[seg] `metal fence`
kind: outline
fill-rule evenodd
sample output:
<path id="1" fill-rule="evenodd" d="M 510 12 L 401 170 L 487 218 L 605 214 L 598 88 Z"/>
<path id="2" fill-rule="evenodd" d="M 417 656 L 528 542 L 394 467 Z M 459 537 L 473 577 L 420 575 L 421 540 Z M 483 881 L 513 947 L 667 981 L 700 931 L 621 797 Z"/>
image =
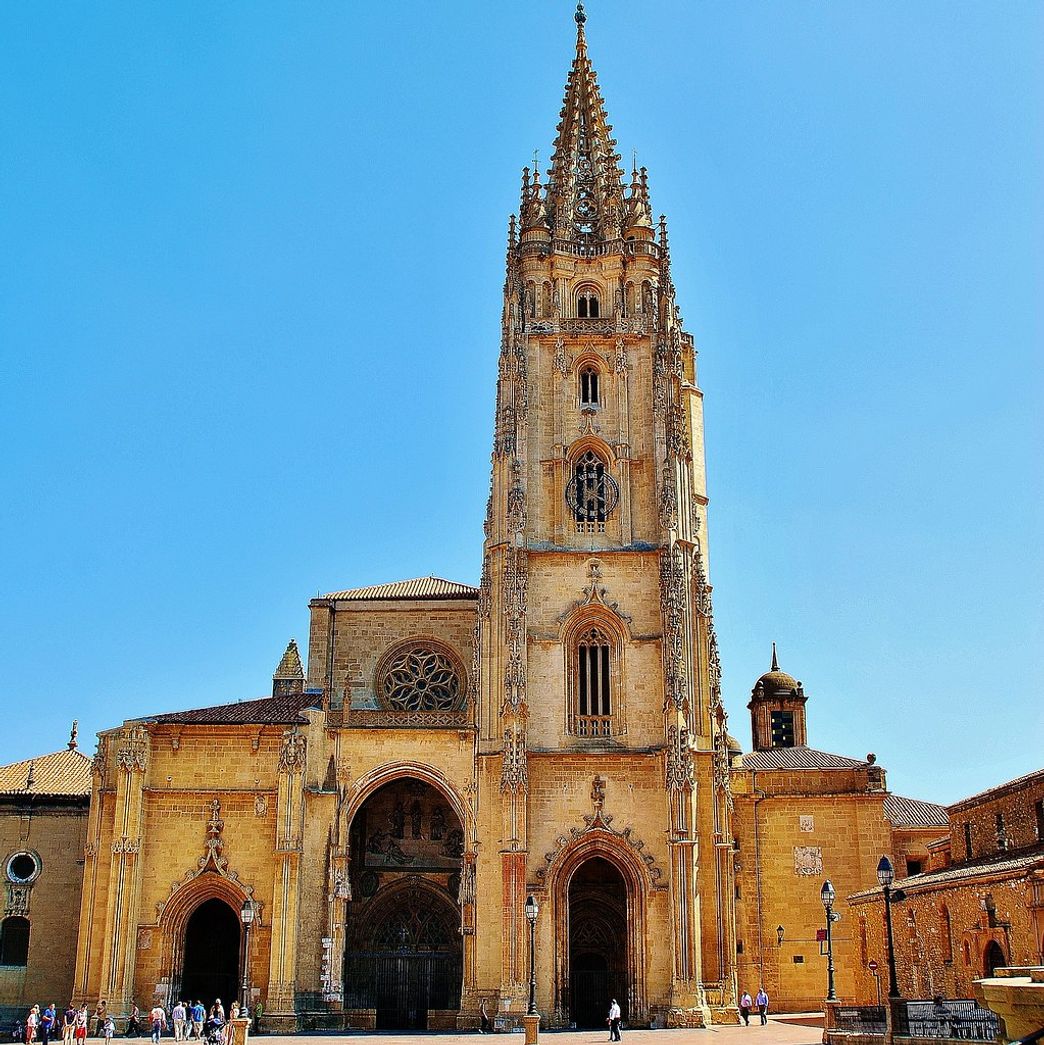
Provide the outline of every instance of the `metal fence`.
<path id="1" fill-rule="evenodd" d="M 897 1036 L 978 1041 L 994 1041 L 998 1032 L 998 1018 L 991 1010 L 982 1008 L 972 999 L 953 1000 L 922 1000 L 900 1001 L 895 1007 L 893 1015 L 893 1034 Z"/>
<path id="2" fill-rule="evenodd" d="M 845 1033 L 884 1034 L 886 1029 L 886 1011 L 885 1006 L 841 1006 L 836 1009 L 833 1016 L 833 1029 Z"/>

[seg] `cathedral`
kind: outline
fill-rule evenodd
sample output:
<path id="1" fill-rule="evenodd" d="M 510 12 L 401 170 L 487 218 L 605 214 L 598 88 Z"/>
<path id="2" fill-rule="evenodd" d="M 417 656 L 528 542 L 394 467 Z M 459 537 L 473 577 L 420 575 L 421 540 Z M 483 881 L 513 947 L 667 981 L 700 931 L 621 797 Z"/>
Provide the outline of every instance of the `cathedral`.
<path id="1" fill-rule="evenodd" d="M 306 658 L 291 641 L 274 674 L 271 697 L 130 720 L 100 734 L 91 770 L 72 996 L 120 1015 L 159 1000 L 247 997 L 269 1027 L 472 1028 L 485 1010 L 497 1029 L 512 1028 L 528 1008 L 531 974 L 544 1026 L 601 1026 L 614 996 L 631 1026 L 698 1026 L 736 1019 L 737 991 L 767 986 L 777 1007 L 820 1008 L 824 961 L 817 950 L 820 884 L 830 874 L 840 897 L 870 886 L 881 853 L 914 863 L 947 821 L 943 808 L 891 795 L 875 757 L 847 758 L 808 747 L 804 686 L 773 662 L 751 695 L 752 752 L 727 733 L 707 565 L 708 529 L 702 401 L 693 336 L 681 326 L 665 218 L 654 218 L 646 169 L 624 172 L 588 51 L 582 4 L 576 14 L 576 45 L 548 171 L 523 172 L 519 212 L 509 222 L 490 485 L 479 587 L 430 577 L 334 591 L 312 599 Z"/>

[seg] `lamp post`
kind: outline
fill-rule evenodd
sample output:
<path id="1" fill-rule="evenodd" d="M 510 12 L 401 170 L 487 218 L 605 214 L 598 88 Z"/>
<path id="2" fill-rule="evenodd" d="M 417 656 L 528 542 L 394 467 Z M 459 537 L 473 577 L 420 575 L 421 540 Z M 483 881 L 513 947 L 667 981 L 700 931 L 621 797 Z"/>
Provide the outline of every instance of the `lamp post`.
<path id="1" fill-rule="evenodd" d="M 243 1012 L 247 1010 L 249 999 L 249 951 L 250 929 L 255 917 L 256 910 L 255 905 L 251 898 L 247 896 L 241 907 L 241 918 L 244 930 L 243 969 L 242 977 L 241 992 Z"/>
<path id="2" fill-rule="evenodd" d="M 895 877 L 893 867 L 887 856 L 882 856 L 877 868 L 877 875 L 879 883 L 882 887 L 884 897 L 889 978 L 889 998 L 896 998 L 900 997 L 897 980 L 891 911 L 892 895 L 891 887 Z"/>
<path id="3" fill-rule="evenodd" d="M 784 939 L 785 933 L 784 926 L 778 925 L 776 929 L 777 941 L 777 946 L 781 947 Z"/>
<path id="4" fill-rule="evenodd" d="M 530 970 L 529 993 L 528 1015 L 537 1015 L 536 1001 L 535 950 L 535 926 L 539 910 L 538 905 L 533 895 L 529 895 L 526 900 L 524 909 L 526 917 L 529 923 L 529 962 Z"/>
<path id="5" fill-rule="evenodd" d="M 828 965 L 827 964 L 828 984 L 827 1001 L 837 1001 L 837 996 L 835 991 L 833 954 L 832 951 L 832 924 L 839 916 L 834 914 L 833 907 L 835 892 L 831 882 L 826 879 L 821 890 L 821 899 L 826 913 L 826 934 Z"/>

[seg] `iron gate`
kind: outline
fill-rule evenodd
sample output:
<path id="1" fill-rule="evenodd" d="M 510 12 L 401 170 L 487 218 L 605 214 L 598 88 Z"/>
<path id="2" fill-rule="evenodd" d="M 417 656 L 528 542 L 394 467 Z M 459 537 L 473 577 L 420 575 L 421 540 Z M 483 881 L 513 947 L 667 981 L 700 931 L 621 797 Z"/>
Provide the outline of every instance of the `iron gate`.
<path id="1" fill-rule="evenodd" d="M 345 1008 L 376 1009 L 376 1029 L 426 1029 L 428 1010 L 451 1010 L 459 1008 L 462 974 L 462 961 L 459 953 L 399 950 L 374 952 L 357 952 L 347 955 L 345 965 Z"/>

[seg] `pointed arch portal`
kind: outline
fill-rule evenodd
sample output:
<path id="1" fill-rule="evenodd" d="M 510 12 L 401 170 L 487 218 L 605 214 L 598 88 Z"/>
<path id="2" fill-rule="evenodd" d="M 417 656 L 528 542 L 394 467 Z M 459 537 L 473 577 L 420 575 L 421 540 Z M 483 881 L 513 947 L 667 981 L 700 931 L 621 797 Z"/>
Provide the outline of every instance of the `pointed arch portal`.
<path id="1" fill-rule="evenodd" d="M 627 1020 L 627 889 L 623 877 L 615 866 L 603 857 L 594 856 L 580 865 L 570 879 L 568 893 L 570 996 L 570 1019 L 579 1028 L 604 1026 L 611 998 L 615 998 L 621 1006 L 623 1018 Z"/>
<path id="2" fill-rule="evenodd" d="M 193 911 L 186 924 L 181 995 L 184 999 L 199 1000 L 209 1008 L 218 997 L 226 1008 L 239 994 L 240 924 L 238 913 L 221 899 L 211 898 L 203 902 Z"/>

